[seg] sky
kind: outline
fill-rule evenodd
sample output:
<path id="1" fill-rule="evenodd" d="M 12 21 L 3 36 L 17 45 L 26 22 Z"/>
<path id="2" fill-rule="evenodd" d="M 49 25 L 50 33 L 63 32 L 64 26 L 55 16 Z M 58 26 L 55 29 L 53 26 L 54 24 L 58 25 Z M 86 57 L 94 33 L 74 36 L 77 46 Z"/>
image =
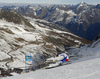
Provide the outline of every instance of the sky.
<path id="1" fill-rule="evenodd" d="M 100 0 L 0 0 L 0 3 L 34 3 L 45 4 L 43 3 L 52 4 L 76 4 L 82 1 L 83 1 L 89 4 L 100 4 Z"/>

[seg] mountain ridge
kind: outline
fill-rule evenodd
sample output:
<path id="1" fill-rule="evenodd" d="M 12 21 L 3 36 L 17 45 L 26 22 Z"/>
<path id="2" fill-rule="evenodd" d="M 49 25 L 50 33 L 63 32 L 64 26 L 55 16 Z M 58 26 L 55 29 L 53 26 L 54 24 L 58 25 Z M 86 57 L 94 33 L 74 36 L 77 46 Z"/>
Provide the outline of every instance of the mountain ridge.
<path id="1" fill-rule="evenodd" d="M 96 36 L 100 33 L 99 29 L 100 29 L 99 27 L 100 23 L 100 19 L 96 16 L 100 16 L 100 9 L 99 4 L 95 5 L 91 5 L 84 2 L 82 4 L 82 2 L 76 5 L 45 5 L 47 6 L 40 5 L 36 5 L 32 6 L 32 5 L 17 7 L 16 6 L 10 7 L 2 7 L 2 9 L 11 11 L 15 11 L 20 14 L 26 16 L 38 18 L 40 18 L 50 22 L 52 22 L 59 25 L 60 26 L 62 26 L 66 28 L 72 32 L 73 33 L 79 36 L 89 40 L 92 41 L 95 37 Z M 91 29 L 95 29 L 94 31 L 90 31 Z M 93 35 L 91 34 L 92 32 L 93 34 Z M 94 27 L 97 26 L 96 28 Z M 99 30 L 96 30 L 97 29 Z M 83 33 L 80 33 L 81 32 Z"/>

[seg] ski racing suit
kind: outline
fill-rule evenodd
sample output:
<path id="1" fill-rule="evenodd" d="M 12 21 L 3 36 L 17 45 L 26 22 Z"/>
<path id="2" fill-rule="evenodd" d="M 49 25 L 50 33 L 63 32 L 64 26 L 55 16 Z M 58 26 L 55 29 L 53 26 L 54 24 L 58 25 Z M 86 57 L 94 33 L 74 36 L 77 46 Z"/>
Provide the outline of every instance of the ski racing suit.
<path id="1" fill-rule="evenodd" d="M 66 61 L 67 63 L 69 59 L 69 58 L 67 54 L 63 53 L 57 56 L 63 56 L 65 58 L 61 60 L 60 63 L 61 64 Z"/>

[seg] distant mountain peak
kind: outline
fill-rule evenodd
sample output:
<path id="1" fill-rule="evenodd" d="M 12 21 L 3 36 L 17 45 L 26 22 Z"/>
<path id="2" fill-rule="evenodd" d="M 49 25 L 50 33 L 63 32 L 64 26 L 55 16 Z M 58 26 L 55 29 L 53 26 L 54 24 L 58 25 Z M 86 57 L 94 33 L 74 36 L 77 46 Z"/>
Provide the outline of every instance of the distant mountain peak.
<path id="1" fill-rule="evenodd" d="M 83 7 L 88 7 L 88 4 L 83 1 L 78 4 L 78 8 Z"/>
<path id="2" fill-rule="evenodd" d="M 86 6 L 87 4 L 83 1 L 82 1 L 79 6 Z"/>
<path id="3" fill-rule="evenodd" d="M 81 4 L 85 4 L 85 2 L 83 1 L 81 1 Z"/>

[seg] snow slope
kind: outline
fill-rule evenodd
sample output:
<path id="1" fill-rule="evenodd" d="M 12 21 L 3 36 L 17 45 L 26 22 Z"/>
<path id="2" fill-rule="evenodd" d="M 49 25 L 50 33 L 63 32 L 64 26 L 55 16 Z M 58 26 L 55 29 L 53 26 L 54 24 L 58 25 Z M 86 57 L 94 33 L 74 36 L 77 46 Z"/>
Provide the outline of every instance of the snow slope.
<path id="1" fill-rule="evenodd" d="M 70 57 L 70 59 L 73 63 L 73 60 L 83 61 L 86 60 L 94 58 L 96 58 L 100 57 L 100 39 L 97 40 L 88 45 L 80 47 L 80 48 L 73 49 L 68 51 L 70 54 L 71 59 Z M 76 62 L 77 61 L 75 61 L 75 62 Z"/>
<path id="2" fill-rule="evenodd" d="M 71 64 L 64 66 L 63 66 L 56 68 L 45 70 L 41 70 L 33 72 L 28 73 L 21 75 L 11 77 L 5 78 L 2 79 L 99 79 L 100 77 L 100 61 L 99 63 L 100 59 L 100 58 L 96 58 L 94 59 L 93 59 L 85 61 L 72 64 Z"/>

